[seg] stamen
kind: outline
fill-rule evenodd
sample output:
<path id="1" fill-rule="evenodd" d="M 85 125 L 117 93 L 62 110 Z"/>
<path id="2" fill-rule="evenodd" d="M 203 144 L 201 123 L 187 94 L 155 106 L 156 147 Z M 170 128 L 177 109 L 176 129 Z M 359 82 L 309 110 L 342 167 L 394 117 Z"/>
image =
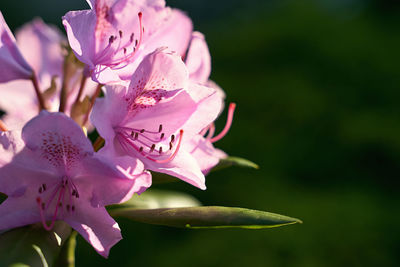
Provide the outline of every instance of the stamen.
<path id="1" fill-rule="evenodd" d="M 234 112 L 236 105 L 235 103 L 230 103 L 228 111 L 228 114 L 227 121 L 223 130 L 216 136 L 210 139 L 210 143 L 211 141 L 213 143 L 218 141 L 224 137 L 228 132 L 232 124 Z"/>
<path id="2" fill-rule="evenodd" d="M 48 231 L 52 230 L 53 227 L 57 217 L 59 205 L 61 202 L 61 197 L 62 199 L 65 191 L 64 189 L 60 190 L 60 191 L 57 188 L 57 192 L 59 191 L 59 195 L 57 201 L 53 215 L 51 221 L 50 225 L 47 225 L 46 219 L 45 216 L 45 211 L 50 203 L 50 201 L 46 207 L 46 203 L 42 202 L 41 198 L 37 198 L 37 203 L 39 207 L 41 220 L 42 222 L 43 227 Z"/>
<path id="3" fill-rule="evenodd" d="M 173 160 L 178 152 L 179 151 L 184 131 L 181 128 L 180 133 L 180 134 L 177 146 L 174 152 L 169 158 L 162 160 L 160 160 L 154 159 L 150 157 L 145 157 L 148 159 L 161 164 L 169 162 Z M 159 151 L 160 153 L 161 155 L 162 150 L 161 146 Z"/>
<path id="4" fill-rule="evenodd" d="M 4 131 L 2 132 L 8 131 L 7 127 L 6 126 L 2 120 L 0 120 L 0 131 Z"/>
<path id="5" fill-rule="evenodd" d="M 210 125 L 208 130 L 208 134 L 206 138 L 207 140 L 208 138 L 208 140 L 212 138 L 215 132 L 215 125 L 214 123 L 210 123 L 212 124 Z"/>

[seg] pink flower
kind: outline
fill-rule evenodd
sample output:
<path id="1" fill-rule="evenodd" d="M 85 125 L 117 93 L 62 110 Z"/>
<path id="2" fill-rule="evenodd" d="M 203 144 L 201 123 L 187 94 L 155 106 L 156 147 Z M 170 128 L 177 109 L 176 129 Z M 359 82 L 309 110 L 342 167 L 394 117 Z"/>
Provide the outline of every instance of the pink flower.
<path id="1" fill-rule="evenodd" d="M 103 84 L 125 80 L 130 80 L 131 76 L 143 58 L 157 48 L 166 46 L 171 50 L 175 50 L 178 54 L 183 55 L 189 41 L 192 29 L 192 24 L 189 18 L 180 11 L 166 8 L 164 0 L 90 0 L 91 10 L 69 11 L 63 18 L 63 23 L 65 27 L 70 45 L 79 60 L 85 63 L 91 74 L 93 80 Z"/>
<path id="2" fill-rule="evenodd" d="M 0 13 L 0 70 L 1 68 L 0 82 L 5 82 L 17 79 L 30 79 L 33 73 L 32 69 L 21 54 L 16 44 L 15 38 L 7 25 L 1 12 Z"/>
<path id="3" fill-rule="evenodd" d="M 36 19 L 24 25 L 16 31 L 16 41 L 23 56 L 32 67 L 38 78 L 39 86 L 46 102 L 46 108 L 50 111 L 58 111 L 59 107 L 60 99 L 61 80 L 63 79 L 63 68 L 64 54 L 62 50 L 62 44 L 65 43 L 65 38 L 61 32 L 54 26 L 45 24 L 41 19 Z M 21 128 L 25 123 L 38 114 L 38 101 L 33 86 L 32 81 L 18 79 L 0 85 L 0 109 L 6 112 L 4 119 L 5 123 L 12 129 Z M 71 106 L 77 95 L 80 79 L 82 73 L 78 71 L 69 81 L 69 87 L 67 107 L 66 112 L 69 113 Z M 97 85 L 90 81 L 87 81 L 84 92 L 91 93 Z"/>
<path id="4" fill-rule="evenodd" d="M 51 87 L 52 77 L 62 77 L 62 65 L 64 57 L 62 53 L 61 45 L 65 39 L 57 28 L 47 25 L 40 19 L 36 19 L 17 30 L 16 35 L 17 43 L 20 51 L 32 67 L 38 77 L 39 85 L 43 92 Z M 31 81 L 18 79 L 0 85 L 0 108 L 6 112 L 4 120 L 11 128 L 20 128 L 29 120 L 38 114 L 38 104 L 36 95 Z M 46 97 L 47 110 L 54 111 L 58 110 L 60 82 L 57 78 L 57 88 L 54 88 L 52 95 Z"/>
<path id="5" fill-rule="evenodd" d="M 18 146 L 19 134 L 11 132 L 1 133 L 0 144 L 0 162 L 4 161 L 0 169 L 0 192 L 4 193 L 9 197 L 0 206 L 0 231 L 41 221 L 46 229 L 50 230 L 56 220 L 63 220 L 82 235 L 102 256 L 107 257 L 111 247 L 121 239 L 121 234 L 118 225 L 108 214 L 104 206 L 122 202 L 131 197 L 133 193 L 143 190 L 143 185 L 147 186 L 150 174 L 143 171 L 143 165 L 132 161 L 132 168 L 136 170 L 136 175 L 127 177 L 109 162 L 94 153 L 90 142 L 85 136 L 80 127 L 62 113 L 50 113 L 43 111 L 40 115 L 32 119 L 22 130 L 22 140 L 26 146 Z"/>
<path id="6" fill-rule="evenodd" d="M 106 142 L 105 146 L 100 152 L 106 154 L 131 156 L 144 162 L 146 168 L 154 171 L 166 173 L 177 177 L 201 189 L 205 189 L 205 179 L 197 162 L 188 151 L 181 149 L 181 145 L 198 133 L 213 121 L 219 112 L 220 106 L 213 107 L 202 104 L 208 104 L 221 103 L 217 101 L 209 101 L 216 93 L 213 89 L 205 90 L 197 90 L 195 85 L 190 83 L 186 67 L 179 56 L 165 53 L 159 50 L 145 57 L 134 74 L 128 88 L 121 86 L 107 87 L 106 97 L 96 101 L 91 117 L 92 122 Z M 213 113 L 209 111 L 213 108 L 218 111 Z M 187 89 L 193 85 L 193 89 Z"/>

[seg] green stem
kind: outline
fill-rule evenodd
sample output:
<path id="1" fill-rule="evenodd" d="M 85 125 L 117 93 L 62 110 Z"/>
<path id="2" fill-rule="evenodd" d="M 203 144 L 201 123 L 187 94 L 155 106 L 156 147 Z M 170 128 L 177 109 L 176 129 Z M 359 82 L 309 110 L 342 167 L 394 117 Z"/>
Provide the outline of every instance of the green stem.
<path id="1" fill-rule="evenodd" d="M 67 266 L 70 267 L 75 267 L 75 254 L 76 242 L 77 232 L 73 230 L 68 240 L 67 241 L 67 262 Z"/>

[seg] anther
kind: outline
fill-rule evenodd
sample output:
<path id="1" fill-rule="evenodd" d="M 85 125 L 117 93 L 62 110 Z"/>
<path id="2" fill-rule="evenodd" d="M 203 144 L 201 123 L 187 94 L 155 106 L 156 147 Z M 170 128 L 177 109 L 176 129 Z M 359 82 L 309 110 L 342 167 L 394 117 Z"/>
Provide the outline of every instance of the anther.
<path id="1" fill-rule="evenodd" d="M 76 211 L 75 210 L 75 208 L 74 204 L 71 208 L 72 212 Z"/>
<path id="2" fill-rule="evenodd" d="M 139 133 L 144 133 L 145 131 L 145 129 L 143 129 L 139 131 L 141 132 Z"/>
<path id="3" fill-rule="evenodd" d="M 159 150 L 159 154 L 162 154 L 163 150 L 162 152 L 162 147 L 160 147 Z"/>
<path id="4" fill-rule="evenodd" d="M 123 32 L 120 30 L 119 31 L 119 35 L 121 39 L 123 35 Z"/>
<path id="5" fill-rule="evenodd" d="M 127 52 L 127 50 L 124 46 L 123 51 L 123 53 L 126 54 Z"/>
<path id="6" fill-rule="evenodd" d="M 39 191 L 40 195 L 43 191 L 43 188 L 41 186 L 38 191 Z"/>
<path id="7" fill-rule="evenodd" d="M 46 184 L 42 184 L 43 191 L 46 191 L 46 187 L 47 188 Z"/>
<path id="8" fill-rule="evenodd" d="M 134 34 L 133 32 L 130 36 L 130 42 L 132 43 L 134 39 Z"/>
<path id="9" fill-rule="evenodd" d="M 114 42 L 114 37 L 112 34 L 109 38 L 109 42 L 110 44 Z"/>
<path id="10" fill-rule="evenodd" d="M 171 141 L 169 144 L 169 150 L 172 150 L 173 146 L 173 143 Z"/>
<path id="11" fill-rule="evenodd" d="M 159 127 L 159 132 L 160 134 L 163 128 L 162 124 L 160 124 Z"/>
<path id="12" fill-rule="evenodd" d="M 140 153 L 141 152 L 143 151 L 143 147 L 141 146 L 139 149 Z"/>
<path id="13" fill-rule="evenodd" d="M 171 135 L 171 142 L 173 143 L 175 139 L 175 135 L 173 135 L 175 134 Z"/>
<path id="14" fill-rule="evenodd" d="M 156 145 L 154 144 L 152 144 L 150 151 L 150 153 L 154 151 Z"/>
<path id="15" fill-rule="evenodd" d="M 163 132 L 160 137 L 160 139 L 163 139 L 165 135 Z"/>

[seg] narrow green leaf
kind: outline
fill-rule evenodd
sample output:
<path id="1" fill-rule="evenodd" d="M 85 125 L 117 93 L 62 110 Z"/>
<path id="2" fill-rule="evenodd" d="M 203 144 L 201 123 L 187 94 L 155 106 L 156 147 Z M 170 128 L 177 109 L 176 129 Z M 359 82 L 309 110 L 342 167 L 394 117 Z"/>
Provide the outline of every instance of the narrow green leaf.
<path id="1" fill-rule="evenodd" d="M 237 157 L 228 157 L 224 159 L 219 160 L 221 161 L 210 171 L 214 171 L 224 169 L 233 166 L 243 167 L 248 168 L 259 169 L 259 166 L 255 163 L 243 158 Z"/>
<path id="2" fill-rule="evenodd" d="M 282 215 L 261 211 L 241 208 L 214 206 L 206 206 L 202 207 L 176 208 L 148 209 L 144 209 L 124 208 L 112 210 L 111 213 L 114 216 L 129 218 L 135 221 L 152 224 L 184 228 L 200 229 L 205 228 L 235 228 L 258 229 L 277 227 L 287 225 L 298 223 L 303 223 L 298 219 L 289 217 Z"/>
<path id="3" fill-rule="evenodd" d="M 18 228 L 5 232 L 0 235 L 0 266 L 47 266 L 51 266 L 58 254 L 63 243 L 68 237 L 72 229 L 66 224 L 62 222 L 56 222 L 52 231 L 46 231 L 41 224 L 36 224 L 24 227 Z"/>
<path id="4" fill-rule="evenodd" d="M 201 206 L 201 203 L 197 199 L 190 195 L 185 193 L 173 191 L 153 189 L 149 189 L 140 195 L 135 195 L 128 201 L 122 204 L 111 206 L 111 208 L 127 208 L 148 209 L 167 208 L 190 207 L 197 206 Z"/>

